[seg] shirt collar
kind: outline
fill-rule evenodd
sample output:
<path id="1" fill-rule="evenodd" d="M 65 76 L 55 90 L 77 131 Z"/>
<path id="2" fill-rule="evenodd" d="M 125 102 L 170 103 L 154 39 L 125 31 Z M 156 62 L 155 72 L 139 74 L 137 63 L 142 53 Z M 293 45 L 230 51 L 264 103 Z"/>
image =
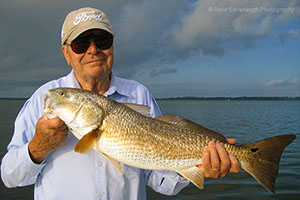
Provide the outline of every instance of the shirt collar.
<path id="1" fill-rule="evenodd" d="M 110 85 L 109 89 L 105 92 L 104 96 L 110 96 L 116 93 L 117 93 L 120 95 L 128 97 L 132 97 L 131 92 L 127 86 L 121 81 L 122 79 L 116 76 L 115 76 L 113 72 L 111 72 L 111 76 Z M 70 82 L 70 87 L 79 88 L 81 88 L 79 83 L 76 78 L 73 70 L 71 70 L 70 75 L 69 73 L 68 78 Z"/>
<path id="2" fill-rule="evenodd" d="M 67 78 L 69 80 L 67 81 L 70 85 L 70 87 L 77 88 L 81 88 L 79 83 L 76 78 L 73 70 L 70 70 L 72 71 L 68 74 Z"/>
<path id="3" fill-rule="evenodd" d="M 112 94 L 118 93 L 120 95 L 128 97 L 132 97 L 130 89 L 122 80 L 124 80 L 120 78 L 116 76 L 115 76 L 113 72 L 111 72 L 111 75 L 110 86 L 108 90 L 104 95 L 107 96 L 114 95 Z"/>
<path id="4" fill-rule="evenodd" d="M 117 92 L 117 85 L 116 78 L 113 72 L 111 72 L 111 76 L 110 85 L 109 89 L 105 92 L 104 96 L 108 96 L 112 95 Z"/>

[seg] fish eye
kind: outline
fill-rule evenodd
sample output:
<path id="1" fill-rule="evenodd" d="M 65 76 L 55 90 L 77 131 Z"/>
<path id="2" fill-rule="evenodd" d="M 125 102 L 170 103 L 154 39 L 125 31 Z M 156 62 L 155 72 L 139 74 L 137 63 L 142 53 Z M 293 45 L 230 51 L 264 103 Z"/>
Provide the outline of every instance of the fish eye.
<path id="1" fill-rule="evenodd" d="M 64 97 L 65 96 L 65 92 L 59 92 L 59 96 L 62 97 Z"/>

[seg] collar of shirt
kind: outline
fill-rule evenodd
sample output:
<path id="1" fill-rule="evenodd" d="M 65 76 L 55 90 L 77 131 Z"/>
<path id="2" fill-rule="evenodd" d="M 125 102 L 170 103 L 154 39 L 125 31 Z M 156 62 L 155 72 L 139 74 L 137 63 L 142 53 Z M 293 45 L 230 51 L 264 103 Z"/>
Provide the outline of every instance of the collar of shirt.
<path id="1" fill-rule="evenodd" d="M 111 76 L 110 85 L 109 89 L 105 92 L 104 96 L 108 97 L 116 93 L 117 93 L 122 96 L 127 96 L 125 97 L 133 98 L 130 88 L 128 88 L 128 85 L 125 85 L 122 80 L 124 80 L 120 78 L 115 76 L 113 72 L 111 72 Z M 79 88 L 81 88 L 74 74 L 74 71 L 72 70 L 68 77 L 72 87 Z"/>

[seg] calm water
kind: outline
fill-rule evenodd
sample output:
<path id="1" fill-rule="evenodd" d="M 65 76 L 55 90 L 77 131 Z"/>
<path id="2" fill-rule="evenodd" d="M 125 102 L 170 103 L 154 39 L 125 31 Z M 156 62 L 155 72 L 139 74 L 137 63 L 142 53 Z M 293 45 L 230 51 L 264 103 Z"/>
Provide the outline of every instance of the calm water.
<path id="1" fill-rule="evenodd" d="M 300 188 L 299 184 L 300 178 L 300 156 L 299 152 L 300 148 L 300 101 L 221 101 L 189 100 L 159 100 L 158 102 L 164 114 L 171 113 L 175 113 L 194 121 L 206 127 L 219 132 L 228 137 L 232 137 L 237 139 L 238 143 L 246 143 L 281 134 L 297 134 L 297 139 L 290 145 L 284 151 L 280 165 L 279 175 L 275 186 L 276 194 L 270 194 L 249 175 L 244 170 L 237 174 L 229 174 L 227 177 L 218 179 L 205 179 L 205 190 L 200 190 L 191 184 L 177 195 L 171 197 L 160 195 L 148 188 L 148 199 L 176 199 L 181 200 L 204 199 L 247 199 L 251 200 L 256 199 L 268 200 L 275 199 L 300 199 Z M 13 128 L 13 123 L 16 116 L 24 101 L 22 100 L 0 100 L 0 126 L 1 130 L 0 151 L 0 157 L 2 158 L 6 151 L 6 147 L 10 140 Z M 1 181 L 0 188 L 0 199 L 5 200 L 20 199 L 25 200 L 33 199 L 33 187 L 26 187 L 14 189 L 6 189 Z"/>

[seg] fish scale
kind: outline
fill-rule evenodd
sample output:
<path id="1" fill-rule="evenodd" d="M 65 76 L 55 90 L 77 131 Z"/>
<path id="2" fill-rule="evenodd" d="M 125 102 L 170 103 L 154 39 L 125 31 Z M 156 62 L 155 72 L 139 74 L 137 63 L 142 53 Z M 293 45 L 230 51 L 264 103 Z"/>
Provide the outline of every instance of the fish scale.
<path id="1" fill-rule="evenodd" d="M 176 135 L 182 137 L 181 135 L 177 134 L 172 134 L 163 132 L 160 134 L 149 134 L 150 127 L 146 124 L 142 123 L 134 123 L 134 121 L 129 121 L 124 129 L 118 127 L 118 125 L 114 126 L 112 122 L 118 120 L 119 120 L 122 125 L 122 121 L 123 117 L 121 115 L 119 119 L 117 119 L 114 117 L 107 116 L 104 121 L 102 129 L 106 130 L 101 135 L 99 139 L 99 150 L 109 155 L 113 153 L 113 157 L 118 157 L 118 159 L 121 159 L 125 151 L 127 154 L 126 159 L 122 160 L 125 163 L 129 165 L 140 165 L 145 168 L 158 169 L 170 169 L 169 163 L 171 163 L 171 160 L 175 160 L 181 158 L 180 163 L 172 162 L 172 166 L 176 167 L 183 162 L 181 160 L 187 159 L 184 157 L 192 157 L 188 154 L 183 156 L 178 153 L 185 154 L 189 151 L 179 151 L 182 147 L 177 146 L 187 145 L 189 148 L 193 148 L 188 144 L 178 144 L 178 138 L 174 137 L 171 137 L 171 135 Z M 196 156 L 198 161 L 194 161 L 194 163 L 199 163 L 200 156 Z M 142 162 L 143 163 L 147 163 L 147 166 L 143 166 Z M 166 140 L 166 138 L 170 138 L 173 140 Z M 119 148 L 122 152 L 115 150 Z M 156 158 L 154 163 L 153 160 L 154 158 Z M 140 117 L 144 119 L 144 116 Z M 112 139 L 115 142 L 111 142 Z M 199 155 L 202 153 L 199 151 Z M 140 159 L 136 159 L 137 156 Z M 162 165 L 163 162 L 166 165 Z M 183 168 L 187 166 L 181 166 Z"/>
<path id="2" fill-rule="evenodd" d="M 43 102 L 44 115 L 48 118 L 56 116 L 60 117 L 79 140 L 75 147 L 75 152 L 88 153 L 94 149 L 110 161 L 117 171 L 122 172 L 122 168 L 121 163 L 140 168 L 154 170 L 168 170 L 175 171 L 189 180 L 199 188 L 202 189 L 204 179 L 202 170 L 196 166 L 201 164 L 202 150 L 208 145 L 209 141 L 222 144 L 225 148 L 228 154 L 234 154 L 241 164 L 241 167 L 249 173 L 270 192 L 274 192 L 274 188 L 275 180 L 277 176 L 280 158 L 284 148 L 288 145 L 295 139 L 295 135 L 282 135 L 242 145 L 233 145 L 226 143 L 225 137 L 196 123 L 183 118 L 177 115 L 171 114 L 158 117 L 153 119 L 148 116 L 149 112 L 149 107 L 131 104 L 121 104 L 103 96 L 89 91 L 71 88 L 59 88 L 50 90 L 44 95 Z"/>
<path id="3" fill-rule="evenodd" d="M 242 151 L 240 146 L 238 146 L 222 143 L 214 138 L 196 133 L 184 128 L 176 127 L 166 123 L 160 123 L 152 122 L 146 117 L 134 112 L 133 111 L 129 117 L 127 112 L 125 116 L 121 115 L 107 116 L 104 120 L 104 125 L 103 129 L 106 130 L 100 137 L 99 142 L 99 150 L 107 154 L 113 154 L 112 157 L 117 157 L 124 163 L 129 165 L 140 166 L 149 169 L 161 170 L 180 169 L 189 167 L 193 165 L 197 165 L 202 163 L 201 159 L 203 148 L 208 145 L 209 140 L 223 144 L 228 153 L 236 155 L 240 159 L 253 159 L 253 155 L 248 151 Z M 126 159 L 122 159 L 122 153 L 118 151 L 113 151 L 117 148 L 122 150 L 122 152 L 127 152 Z M 106 138 L 115 138 L 116 142 L 106 143 Z M 115 125 L 115 121 L 120 122 L 121 126 Z M 123 130 L 122 128 L 122 124 L 127 124 Z M 141 159 L 136 159 L 137 155 Z M 123 140 L 117 140 L 123 137 Z M 241 156 L 236 152 L 240 152 Z M 153 158 L 156 158 L 154 163 Z"/>

